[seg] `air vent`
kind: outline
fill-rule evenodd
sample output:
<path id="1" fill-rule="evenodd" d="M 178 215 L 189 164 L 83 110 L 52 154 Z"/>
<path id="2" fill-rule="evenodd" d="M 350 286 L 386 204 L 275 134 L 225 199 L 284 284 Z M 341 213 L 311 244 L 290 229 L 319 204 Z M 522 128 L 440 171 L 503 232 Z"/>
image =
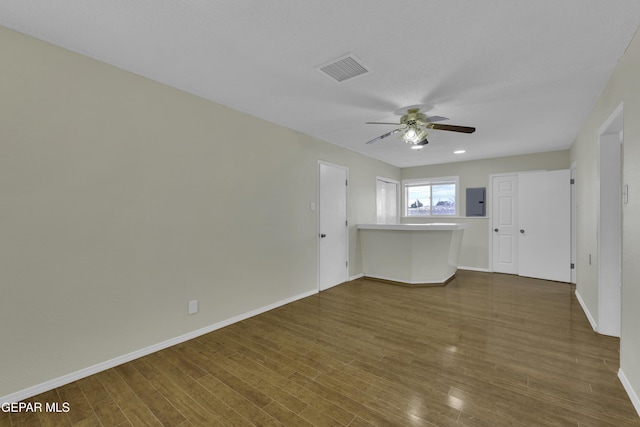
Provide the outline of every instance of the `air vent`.
<path id="1" fill-rule="evenodd" d="M 319 71 L 336 81 L 340 83 L 345 81 L 365 74 L 371 72 L 361 62 L 359 59 L 352 54 L 348 54 L 338 59 L 316 67 Z"/>

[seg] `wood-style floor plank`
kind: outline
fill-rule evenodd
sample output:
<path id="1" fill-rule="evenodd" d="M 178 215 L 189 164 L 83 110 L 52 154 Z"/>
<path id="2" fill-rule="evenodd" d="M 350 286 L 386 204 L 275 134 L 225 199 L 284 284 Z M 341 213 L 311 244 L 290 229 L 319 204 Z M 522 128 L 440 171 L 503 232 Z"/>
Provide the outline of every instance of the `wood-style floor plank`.
<path id="1" fill-rule="evenodd" d="M 99 380 L 101 384 L 113 399 L 113 400 L 123 412 L 128 421 L 137 426 L 162 426 L 162 424 L 158 419 L 146 405 L 141 397 L 137 395 L 117 373 L 115 369 L 110 369 L 93 376 Z M 90 402 L 94 408 L 101 405 L 101 400 L 97 402 Z M 74 401 L 69 403 L 73 405 Z"/>
<path id="2" fill-rule="evenodd" d="M 186 342 L 31 398 L 30 402 L 68 402 L 72 411 L 60 414 L 0 414 L 0 426 L 199 426 L 204 425 L 259 426 L 497 426 L 640 426 L 640 419 L 618 379 L 619 339 L 594 334 L 574 294 L 573 285 L 499 274 L 460 271 L 446 287 L 409 288 L 361 279 L 353 281 Z"/>

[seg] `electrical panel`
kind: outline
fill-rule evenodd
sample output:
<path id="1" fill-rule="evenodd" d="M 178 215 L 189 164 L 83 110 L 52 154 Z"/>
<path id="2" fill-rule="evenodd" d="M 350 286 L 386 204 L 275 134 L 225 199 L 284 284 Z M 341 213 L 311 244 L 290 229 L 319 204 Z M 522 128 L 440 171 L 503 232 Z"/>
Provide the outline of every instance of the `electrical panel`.
<path id="1" fill-rule="evenodd" d="M 480 188 L 466 188 L 466 216 L 486 216 L 485 199 L 486 194 L 486 190 L 485 186 Z"/>

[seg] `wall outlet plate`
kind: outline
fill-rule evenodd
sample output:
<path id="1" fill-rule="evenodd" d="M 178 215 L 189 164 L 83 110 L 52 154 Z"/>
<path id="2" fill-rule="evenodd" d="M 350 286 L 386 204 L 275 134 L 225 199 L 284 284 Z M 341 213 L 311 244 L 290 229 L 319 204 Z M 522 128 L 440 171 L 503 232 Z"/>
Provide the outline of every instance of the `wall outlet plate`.
<path id="1" fill-rule="evenodd" d="M 189 315 L 196 314 L 198 311 L 198 300 L 190 300 L 188 304 L 188 313 Z"/>

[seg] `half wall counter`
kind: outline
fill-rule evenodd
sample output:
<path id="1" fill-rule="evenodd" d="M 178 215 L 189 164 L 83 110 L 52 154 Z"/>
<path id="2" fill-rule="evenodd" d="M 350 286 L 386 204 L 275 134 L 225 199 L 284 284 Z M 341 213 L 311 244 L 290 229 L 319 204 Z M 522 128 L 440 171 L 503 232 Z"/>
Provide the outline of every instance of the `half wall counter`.
<path id="1" fill-rule="evenodd" d="M 468 224 L 444 223 L 434 223 L 430 224 L 358 224 L 360 242 L 362 246 L 364 277 L 393 282 L 404 285 L 421 286 L 431 286 L 444 285 L 454 277 L 457 270 L 463 233 Z"/>

